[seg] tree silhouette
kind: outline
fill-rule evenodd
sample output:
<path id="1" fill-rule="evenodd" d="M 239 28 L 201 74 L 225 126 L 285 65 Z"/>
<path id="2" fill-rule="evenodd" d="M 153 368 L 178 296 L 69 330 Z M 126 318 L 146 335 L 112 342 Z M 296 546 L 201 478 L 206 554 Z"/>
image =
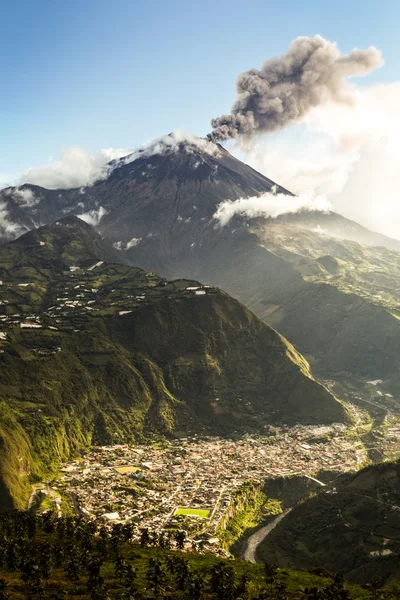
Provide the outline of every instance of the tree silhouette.
<path id="1" fill-rule="evenodd" d="M 372 599 L 374 600 L 378 600 L 378 593 L 382 588 L 384 582 L 382 578 L 378 577 L 375 577 L 367 584 L 364 587 L 372 592 Z"/>
<path id="2" fill-rule="evenodd" d="M 141 528 L 140 545 L 143 547 L 147 547 L 150 543 L 150 538 L 149 531 L 147 528 L 143 528 L 142 530 Z"/>
<path id="3" fill-rule="evenodd" d="M 186 581 L 186 587 L 185 589 L 188 597 L 192 600 L 199 600 L 203 597 L 204 587 L 204 579 L 197 575 L 193 574 L 189 571 Z"/>
<path id="4" fill-rule="evenodd" d="M 276 582 L 276 578 L 278 570 L 278 568 L 276 564 L 265 563 L 264 566 L 264 575 L 266 584 L 268 589 L 272 596 L 272 594 L 274 590 Z"/>
<path id="5" fill-rule="evenodd" d="M 185 541 L 186 537 L 185 531 L 181 530 L 178 530 L 175 534 L 175 539 L 178 549 L 183 550 L 184 548 Z"/>
<path id="6" fill-rule="evenodd" d="M 237 584 L 236 593 L 237 597 L 241 597 L 245 595 L 247 592 L 249 580 L 248 574 L 244 573 L 241 578 L 238 585 Z"/>
<path id="7" fill-rule="evenodd" d="M 150 558 L 148 562 L 146 573 L 146 577 L 148 582 L 150 586 L 154 591 L 155 596 L 157 597 L 162 588 L 165 581 L 165 573 L 162 567 L 162 563 L 157 559 Z"/>
<path id="8" fill-rule="evenodd" d="M 0 578 L 0 600 L 9 600 L 10 596 L 7 590 L 8 586 L 7 580 Z"/>
<path id="9" fill-rule="evenodd" d="M 232 567 L 226 566 L 222 563 L 219 563 L 213 567 L 211 571 L 211 577 L 210 584 L 211 590 L 219 600 L 232 600 L 235 596 L 235 590 L 234 573 Z"/>

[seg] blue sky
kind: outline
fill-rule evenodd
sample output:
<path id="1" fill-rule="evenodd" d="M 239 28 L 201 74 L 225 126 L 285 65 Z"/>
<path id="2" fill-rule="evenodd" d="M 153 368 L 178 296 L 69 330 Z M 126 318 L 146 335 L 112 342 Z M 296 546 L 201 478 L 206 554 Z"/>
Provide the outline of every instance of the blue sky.
<path id="1" fill-rule="evenodd" d="M 135 0 L 21 0 L 17 3 L 1 0 L 2 16 L 2 34 L 0 38 L 0 70 L 3 92 L 0 96 L 0 175 L 12 177 L 31 166 L 46 163 L 50 157 L 57 157 L 63 147 L 78 146 L 92 151 L 111 146 L 129 148 L 179 127 L 201 136 L 208 132 L 210 118 L 228 111 L 234 99 L 235 80 L 238 73 L 251 67 L 258 67 L 264 59 L 283 53 L 296 36 L 320 34 L 338 43 L 342 52 L 374 45 L 383 51 L 386 66 L 367 78 L 369 82 L 394 82 L 399 75 L 400 41 L 398 30 L 400 19 L 399 1 L 313 0 L 271 2 L 267 0 L 205 0 L 194 2 L 186 0 L 161 0 L 142 2 Z"/>

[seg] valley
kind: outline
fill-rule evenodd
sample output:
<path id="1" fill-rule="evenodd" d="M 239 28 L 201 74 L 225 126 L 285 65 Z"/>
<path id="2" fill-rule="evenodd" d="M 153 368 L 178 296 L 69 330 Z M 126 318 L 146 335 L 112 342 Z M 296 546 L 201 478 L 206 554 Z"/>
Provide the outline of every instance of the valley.
<path id="1" fill-rule="evenodd" d="M 398 73 L 400 3 L 257 2 L 60 2 L 3 3 L 0 68 L 4 90 L 0 98 L 0 361 L 0 600 L 400 600 L 400 259 L 399 146 L 400 83 Z"/>
<path id="2" fill-rule="evenodd" d="M 328 569 L 343 572 L 346 578 L 363 583 L 376 576 L 391 581 L 397 580 L 399 575 L 398 563 L 399 549 L 400 502 L 399 489 L 399 460 L 368 466 L 359 471 L 340 478 L 324 493 L 318 494 L 304 502 L 296 505 L 293 509 L 273 530 L 261 543 L 258 549 L 259 560 L 275 561 L 283 568 L 295 563 L 298 568 L 306 568 L 319 563 Z"/>
<path id="3" fill-rule="evenodd" d="M 218 538 L 243 502 L 251 506 L 255 501 L 257 488 L 264 494 L 265 482 L 287 478 L 308 478 L 314 489 L 323 492 L 325 484 L 345 473 L 353 473 L 367 461 L 367 451 L 361 440 L 353 436 L 358 434 L 340 423 L 329 426 L 270 427 L 265 436 L 248 435 L 244 436 L 202 438 L 198 436 L 143 445 L 131 445 L 121 444 L 94 448 L 77 460 L 64 464 L 57 478 L 47 482 L 42 498 L 60 498 L 67 513 L 73 511 L 100 527 L 118 523 L 133 525 L 133 540 L 140 541 L 143 529 L 151 536 L 171 535 L 178 530 L 185 530 L 187 548 L 200 544 L 206 551 L 226 556 L 225 547 Z M 269 507 L 268 501 L 274 500 L 267 494 L 264 498 L 264 519 L 285 509 L 279 499 Z M 381 447 L 387 442 L 382 435 Z M 400 419 L 396 425 L 400 434 Z M 400 457 L 399 445 L 395 454 Z"/>
<path id="4" fill-rule="evenodd" d="M 220 504 L 225 505 L 222 513 L 233 503 L 234 489 L 247 481 L 262 483 L 267 478 L 292 474 L 316 476 L 320 469 L 344 472 L 355 469 L 365 461 L 365 450 L 361 444 L 354 444 L 346 439 L 344 426 L 338 425 L 322 427 L 297 427 L 284 430 L 273 428 L 273 433 L 267 437 L 246 437 L 242 439 L 193 439 L 173 441 L 160 448 L 149 446 L 119 446 L 98 448 L 75 463 L 69 463 L 61 470 L 64 474 L 59 485 L 70 494 L 75 492 L 81 507 L 93 518 L 104 518 L 104 506 L 119 514 L 114 516 L 117 521 L 134 520 L 145 512 L 156 513 L 140 519 L 140 526 L 150 526 L 156 530 L 168 525 L 177 508 L 186 507 L 211 511 L 210 521 L 206 526 L 215 530 L 221 517 L 218 510 Z M 124 482 L 129 489 L 123 492 Z"/>
<path id="5" fill-rule="evenodd" d="M 94 445 L 114 445 L 121 442 L 146 442 L 185 435 L 226 435 L 265 432 L 270 425 L 315 425 L 352 422 L 351 414 L 342 403 L 312 376 L 307 361 L 283 338 L 238 302 L 217 288 L 189 280 L 168 281 L 150 272 L 115 261 L 115 250 L 88 225 L 75 217 L 67 218 L 29 233 L 16 240 L 0 247 L 0 302 L 3 313 L 0 317 L 0 363 L 3 373 L 0 389 L 0 480 L 2 508 L 25 508 L 30 492 L 30 484 L 49 477 L 65 460 Z"/>
<path id="6" fill-rule="evenodd" d="M 78 519 L 97 532 L 129 529 L 132 544 L 203 552 L 216 558 L 244 557 L 252 561 L 270 560 L 282 566 L 337 566 L 322 546 L 316 555 L 304 532 L 313 502 L 317 504 L 318 531 L 325 531 L 326 504 L 341 494 L 346 502 L 346 482 L 368 464 L 400 460 L 399 299 L 399 255 L 397 242 L 373 233 L 333 213 L 305 211 L 272 219 L 235 214 L 223 227 L 215 217 L 219 203 L 231 195 L 261 194 L 275 189 L 274 183 L 233 158 L 221 146 L 203 146 L 200 140 L 173 146 L 173 133 L 158 146 L 111 164 L 106 179 L 84 190 L 30 190 L 38 199 L 33 212 L 17 210 L 21 227 L 32 231 L 0 246 L 0 364 L 4 371 L 0 387 L 0 510 L 28 508 L 40 518 Z M 363 540 L 363 551 L 355 551 L 349 576 L 364 582 L 382 566 L 393 571 L 398 549 L 382 547 L 377 536 Z M 331 528 L 340 535 L 339 555 L 347 542 L 341 528 L 353 525 L 351 515 Z M 33 216 L 53 215 L 59 221 L 32 230 Z M 357 532 L 370 528 L 370 512 L 361 507 Z M 76 216 L 84 209 L 90 215 L 103 214 L 95 228 Z M 6 199 L 13 215 L 13 192 L 8 189 Z M 291 547 L 296 547 L 296 557 L 287 562 Z M 364 560 L 365 574 L 356 569 Z"/>
<path id="7" fill-rule="evenodd" d="M 290 341 L 308 360 L 314 373 L 320 378 L 341 381 L 346 377 L 350 384 L 379 379 L 385 380 L 386 394 L 400 394 L 400 383 L 397 357 L 400 350 L 399 290 L 400 242 L 368 229 L 332 211 L 303 210 L 270 218 L 268 212 L 259 214 L 235 213 L 222 223 L 218 218 L 220 207 L 242 198 L 270 196 L 279 204 L 279 197 L 291 197 L 292 193 L 234 157 L 222 145 L 173 132 L 120 159 L 109 163 L 102 179 L 87 187 L 55 190 L 27 184 L 18 188 L 8 188 L 0 192 L 0 198 L 13 225 L 12 237 L 30 229 L 33 242 L 35 227 L 55 220 L 79 216 L 93 221 L 95 228 L 104 237 L 97 242 L 107 262 L 129 264 L 158 274 L 168 280 L 187 278 L 223 290 L 236 298 Z M 20 193 L 31 195 L 35 200 L 33 204 L 21 207 Z M 11 237 L 10 231 L 3 231 L 3 242 Z"/>

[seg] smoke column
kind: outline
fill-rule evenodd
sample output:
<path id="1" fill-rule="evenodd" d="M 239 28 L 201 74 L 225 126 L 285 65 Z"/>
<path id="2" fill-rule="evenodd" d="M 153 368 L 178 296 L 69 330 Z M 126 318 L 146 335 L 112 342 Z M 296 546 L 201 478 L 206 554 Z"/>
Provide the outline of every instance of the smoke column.
<path id="1" fill-rule="evenodd" d="M 365 50 L 354 49 L 351 53 L 342 56 L 335 44 L 318 35 L 312 38 L 306 37 L 299 37 L 294 40 L 285 55 L 267 60 L 259 70 L 253 69 L 239 75 L 237 82 L 237 99 L 230 113 L 214 119 L 210 122 L 214 130 L 207 136 L 212 141 L 229 139 L 244 135 L 251 136 L 258 133 L 277 131 L 300 120 L 313 108 L 331 101 L 351 104 L 353 100 L 352 87 L 346 79 L 353 76 L 363 76 L 373 71 L 383 64 L 381 52 L 372 46 Z"/>

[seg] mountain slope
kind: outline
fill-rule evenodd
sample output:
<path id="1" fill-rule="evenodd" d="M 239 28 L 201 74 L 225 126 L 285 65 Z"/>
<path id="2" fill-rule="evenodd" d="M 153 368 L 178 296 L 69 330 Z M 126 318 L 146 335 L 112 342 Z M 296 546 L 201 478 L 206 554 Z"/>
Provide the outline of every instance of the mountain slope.
<path id="1" fill-rule="evenodd" d="M 2 508 L 24 505 L 31 481 L 48 473 L 62 460 L 90 443 L 107 443 L 192 432 L 213 434 L 263 430 L 269 423 L 329 423 L 348 419 L 343 406 L 322 386 L 311 377 L 307 363 L 288 342 L 237 301 L 215 288 L 207 288 L 196 282 L 181 280 L 170 282 L 135 267 L 98 260 L 114 253 L 90 227 L 76 218 L 69 218 L 25 235 L 20 239 L 0 247 L 0 267 L 3 279 L 0 288 L 0 361 L 3 375 L 0 387 L 0 477 Z"/>
<path id="2" fill-rule="evenodd" d="M 222 146 L 193 138 L 188 141 L 180 141 L 173 132 L 145 149 L 109 164 L 108 177 L 88 187 L 63 190 L 50 190 L 29 184 L 0 191 L 0 202 L 14 228 L 21 232 L 37 227 L 61 218 L 68 214 L 87 214 L 92 224 L 96 223 L 96 211 L 102 210 L 100 232 L 107 231 L 107 237 L 116 242 L 128 243 L 132 238 L 142 238 L 170 227 L 178 220 L 184 222 L 196 212 L 196 221 L 207 220 L 213 215 L 219 202 L 225 198 L 255 195 L 276 188 L 279 192 L 291 193 L 233 157 Z M 9 239 L 15 236 L 15 231 L 3 231 L 1 235 Z"/>
<path id="3" fill-rule="evenodd" d="M 28 187 L 39 201 L 24 208 L 25 219 L 44 221 L 52 215 L 56 218 L 69 212 L 81 214 L 97 223 L 97 228 L 131 263 L 170 278 L 188 277 L 222 288 L 245 304 L 289 339 L 310 361 L 316 373 L 323 378 L 347 378 L 362 386 L 366 380 L 384 379 L 392 395 L 400 394 L 399 355 L 400 347 L 399 290 L 399 242 L 371 232 L 335 213 L 305 211 L 292 215 L 282 215 L 274 220 L 236 216 L 223 228 L 213 216 L 221 202 L 273 191 L 290 193 L 236 159 L 220 146 L 192 138 L 186 142 L 172 134 L 143 150 L 109 165 L 108 176 L 91 187 L 75 190 L 46 190 Z M 7 192 L 8 203 L 17 193 L 17 208 L 21 211 L 17 190 Z"/>
<path id="4" fill-rule="evenodd" d="M 337 487 L 321 493 L 297 506 L 283 519 L 261 544 L 258 550 L 260 559 L 264 561 L 276 562 L 280 566 L 296 566 L 296 568 L 307 568 L 319 565 L 335 572 L 340 572 L 353 581 L 364 583 L 377 576 L 393 581 L 399 578 L 400 526 L 400 462 L 371 466 L 353 475 L 344 477 Z"/>
<path id="5" fill-rule="evenodd" d="M 336 213 L 331 212 L 309 211 L 302 211 L 298 213 L 282 215 L 277 218 L 277 222 L 288 224 L 292 224 L 308 231 L 316 231 L 336 239 L 353 241 L 366 246 L 379 246 L 393 250 L 400 251 L 400 240 L 391 238 L 382 234 L 368 230 L 356 222 L 348 219 Z"/>

